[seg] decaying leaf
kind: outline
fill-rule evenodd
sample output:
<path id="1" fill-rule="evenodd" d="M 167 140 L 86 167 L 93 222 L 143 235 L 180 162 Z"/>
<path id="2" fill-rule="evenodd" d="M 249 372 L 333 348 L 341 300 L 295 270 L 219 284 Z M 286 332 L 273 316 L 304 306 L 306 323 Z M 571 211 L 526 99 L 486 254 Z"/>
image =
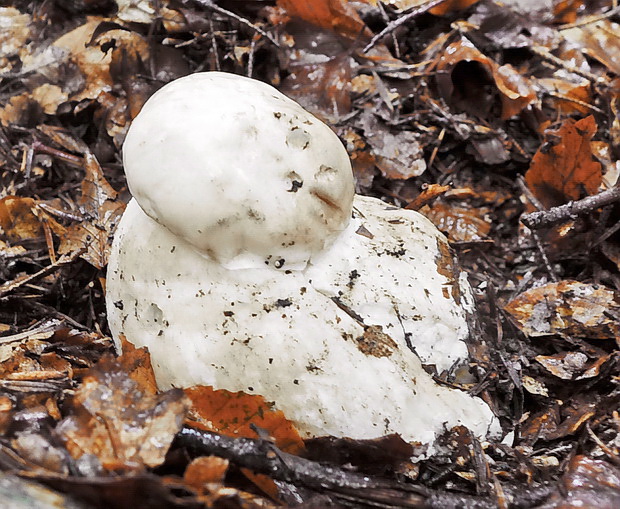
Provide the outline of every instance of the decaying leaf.
<path id="1" fill-rule="evenodd" d="M 302 0 L 278 0 L 277 5 L 282 8 L 291 16 L 297 17 L 320 27 L 325 28 L 332 29 L 343 35 L 353 38 L 357 38 L 361 33 L 367 33 L 364 24 L 356 12 L 347 0 L 317 0 L 310 2 Z"/>
<path id="2" fill-rule="evenodd" d="M 129 375 L 113 357 L 106 356 L 85 376 L 71 403 L 72 409 L 69 416 L 58 424 L 56 431 L 74 458 L 79 458 L 86 454 L 95 455 L 103 467 L 109 470 L 142 470 L 145 466 L 154 467 L 162 463 L 175 434 L 181 429 L 189 403 L 181 390 L 171 390 L 156 396 L 147 394 Z"/>
<path id="3" fill-rule="evenodd" d="M 440 58 L 437 64 L 437 81 L 440 92 L 447 102 L 454 104 L 459 109 L 470 112 L 475 115 L 487 116 L 492 114 L 495 101 L 494 95 L 499 95 L 499 105 L 502 119 L 507 119 L 519 113 L 536 99 L 536 94 L 528 78 L 522 75 L 513 67 L 509 64 L 499 65 L 481 52 L 467 38 L 463 38 L 459 41 L 452 43 L 440 54 Z M 494 86 L 495 90 L 490 90 L 488 86 Z"/>
<path id="4" fill-rule="evenodd" d="M 59 247 L 59 253 L 63 254 L 78 250 L 84 250 L 82 258 L 97 268 L 106 267 L 113 233 L 117 223 L 125 207 L 123 203 L 117 200 L 117 193 L 104 178 L 102 168 L 92 154 L 86 153 L 84 157 L 84 166 L 86 174 L 81 186 L 82 193 L 79 202 L 86 215 L 86 220 L 68 227 Z"/>
<path id="5" fill-rule="evenodd" d="M 522 382 L 523 388 L 532 394 L 548 397 L 549 393 L 548 388 L 541 382 L 529 376 L 525 375 L 522 378 Z"/>
<path id="6" fill-rule="evenodd" d="M 590 360 L 587 355 L 582 352 L 562 352 L 557 354 L 546 356 L 540 355 L 535 358 L 548 372 L 561 379 L 568 380 L 580 380 L 597 376 L 601 366 L 611 358 L 612 354 L 605 355 L 593 361 Z"/>
<path id="7" fill-rule="evenodd" d="M 547 207 L 557 206 L 572 200 L 576 200 L 597 192 L 602 180 L 601 164 L 593 159 L 590 141 L 596 132 L 596 125 L 593 115 L 577 121 L 571 118 L 565 120 L 557 131 L 547 131 L 549 141 L 541 146 L 533 158 L 530 167 L 525 176 L 527 185 L 541 203 Z"/>
<path id="8" fill-rule="evenodd" d="M 282 92 L 293 98 L 303 106 L 321 118 L 330 118 L 337 119 L 350 112 L 351 107 L 350 90 L 351 63 L 349 55 L 342 55 L 331 58 L 326 62 L 310 63 L 297 62 L 289 67 L 290 74 L 283 82 L 280 88 Z"/>
<path id="9" fill-rule="evenodd" d="M 595 285 L 569 280 L 565 280 L 557 283 L 552 283 L 524 292 L 509 302 L 505 307 L 525 334 L 532 337 L 537 337 L 555 334 L 563 336 L 575 336 L 593 339 L 602 339 L 617 338 L 620 331 L 618 321 L 610 317 L 609 313 L 616 314 L 620 313 L 620 303 L 615 292 L 601 285 Z"/>
<path id="10" fill-rule="evenodd" d="M 485 239 L 491 230 L 491 222 L 484 219 L 486 211 L 483 209 L 475 209 L 449 204 L 442 202 L 435 202 L 432 206 L 426 205 L 418 210 L 422 213 L 434 223 L 440 231 L 444 232 L 452 242 L 470 242 Z"/>
<path id="11" fill-rule="evenodd" d="M 611 508 L 620 506 L 620 469 L 607 461 L 593 459 L 583 455 L 576 455 L 572 459 L 562 480 L 564 487 L 552 495 L 550 499 L 544 506 L 549 509 L 574 509 L 587 507 L 596 508 Z"/>
<path id="12" fill-rule="evenodd" d="M 607 19 L 603 19 L 592 23 L 584 23 L 579 26 L 562 31 L 562 35 L 569 40 L 581 46 L 584 52 L 593 58 L 598 60 L 606 66 L 608 70 L 616 74 L 620 74 L 620 24 Z"/>
<path id="13" fill-rule="evenodd" d="M 369 145 L 376 164 L 384 176 L 390 179 L 406 179 L 421 175 L 426 169 L 426 163 L 423 157 L 423 152 L 416 133 L 409 130 L 398 130 L 390 127 L 370 112 L 362 113 L 359 123 Z"/>
<path id="14" fill-rule="evenodd" d="M 598 401 L 589 398 L 585 395 L 581 394 L 562 404 L 552 403 L 550 407 L 538 413 L 531 416 L 523 425 L 521 431 L 522 439 L 527 443 L 534 444 L 538 439 L 549 440 L 556 440 L 575 433 L 589 420 L 596 414 Z"/>
<path id="15" fill-rule="evenodd" d="M 184 390 L 192 402 L 192 420 L 201 425 L 206 429 L 232 436 L 256 438 L 256 432 L 252 427 L 262 429 L 272 437 L 279 448 L 290 453 L 297 453 L 303 449 L 303 441 L 291 422 L 287 420 L 281 411 L 276 410 L 260 396 L 247 394 L 242 392 L 231 392 L 224 390 L 215 390 L 210 387 L 202 386 L 196 386 Z"/>

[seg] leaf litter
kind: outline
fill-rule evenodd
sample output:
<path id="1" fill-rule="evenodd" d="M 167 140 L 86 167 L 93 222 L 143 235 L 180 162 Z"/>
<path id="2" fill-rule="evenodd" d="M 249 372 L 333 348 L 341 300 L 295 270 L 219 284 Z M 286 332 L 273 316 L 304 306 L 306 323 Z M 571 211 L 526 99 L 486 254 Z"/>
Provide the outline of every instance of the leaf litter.
<path id="1" fill-rule="evenodd" d="M 512 1 L 336 0 L 252 2 L 81 0 L 42 2 L 15 0 L 0 9 L 0 431 L 0 456 L 7 496 L 27 492 L 33 506 L 50 507 L 49 496 L 61 497 L 66 507 L 270 507 L 274 505 L 420 507 L 612 507 L 619 504 L 620 435 L 618 350 L 620 235 L 617 183 L 620 151 L 619 11 L 615 1 Z M 477 443 L 464 429 L 445 433 L 443 453 L 411 464 L 412 447 L 393 436 L 378 441 L 301 441 L 289 421 L 258 396 L 202 388 L 158 394 L 146 352 L 126 349 L 116 361 L 105 321 L 105 269 L 112 233 L 129 197 L 119 153 L 128 127 L 148 97 L 164 84 L 188 72 L 222 70 L 255 77 L 278 87 L 335 128 L 351 156 L 359 191 L 424 213 L 445 232 L 468 272 L 480 312 L 479 335 L 470 347 L 478 392 L 499 415 L 507 435 L 501 443 Z M 48 487 L 31 492 L 33 480 Z"/>

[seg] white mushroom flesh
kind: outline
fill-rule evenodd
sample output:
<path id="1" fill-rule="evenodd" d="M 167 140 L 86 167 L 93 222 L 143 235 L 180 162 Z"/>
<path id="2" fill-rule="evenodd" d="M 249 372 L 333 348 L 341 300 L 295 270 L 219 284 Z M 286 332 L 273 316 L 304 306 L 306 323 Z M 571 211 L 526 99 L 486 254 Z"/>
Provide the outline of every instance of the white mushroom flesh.
<path id="1" fill-rule="evenodd" d="M 377 199 L 355 196 L 350 161 L 337 136 L 324 124 L 268 85 L 238 76 L 211 72 L 192 75 L 165 86 L 149 100 L 131 126 L 124 147 L 124 164 L 133 197 L 117 229 L 109 264 L 106 294 L 109 324 L 119 350 L 122 334 L 135 345 L 149 347 L 160 388 L 200 385 L 261 395 L 276 404 L 304 435 L 370 438 L 397 432 L 406 440 L 429 444 L 447 427 L 464 424 L 481 437 L 498 425 L 486 403 L 463 392 L 437 385 L 420 363 L 433 364 L 440 372 L 467 360 L 468 317 L 474 314 L 471 291 L 464 275 L 455 264 L 445 238 L 420 214 L 391 207 Z"/>
<path id="2" fill-rule="evenodd" d="M 132 343 L 149 347 L 159 387 L 186 387 L 199 384 L 260 395 L 275 403 L 305 436 L 326 436 L 371 438 L 397 432 L 406 440 L 429 444 L 447 427 L 463 424 L 482 437 L 494 423 L 492 413 L 484 402 L 461 391 L 439 386 L 424 370 L 418 357 L 410 349 L 404 348 L 377 327 L 365 327 L 347 312 L 312 286 L 305 271 L 279 271 L 269 267 L 231 270 L 203 257 L 183 240 L 149 218 L 133 200 L 129 205 L 119 225 L 108 271 L 107 297 L 109 322 L 115 338 L 125 335 Z"/>

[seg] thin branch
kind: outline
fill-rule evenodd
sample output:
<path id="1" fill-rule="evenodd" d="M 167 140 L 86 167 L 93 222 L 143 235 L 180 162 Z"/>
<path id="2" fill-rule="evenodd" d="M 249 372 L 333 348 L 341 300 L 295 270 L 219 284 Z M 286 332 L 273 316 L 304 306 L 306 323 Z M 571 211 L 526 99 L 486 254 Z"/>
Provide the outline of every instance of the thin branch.
<path id="1" fill-rule="evenodd" d="M 84 253 L 85 249 L 81 249 L 64 255 L 54 263 L 47 266 L 35 273 L 24 277 L 17 278 L 0 286 L 0 297 L 1 297 L 39 278 L 46 276 L 61 267 L 72 263 L 80 256 Z"/>
<path id="2" fill-rule="evenodd" d="M 556 67 L 578 75 L 594 83 L 604 85 L 608 83 L 608 80 L 604 77 L 599 77 L 592 73 L 583 70 L 552 54 L 548 49 L 541 46 L 536 46 L 532 45 L 528 49 Z"/>
<path id="3" fill-rule="evenodd" d="M 444 509 L 448 507 L 466 507 L 472 509 L 489 509 L 497 507 L 498 501 L 491 495 L 477 496 L 445 491 L 439 492 L 418 484 L 398 482 L 376 476 L 364 474 L 321 463 L 283 452 L 270 442 L 261 439 L 233 438 L 207 431 L 201 431 L 186 427 L 176 437 L 176 444 L 189 449 L 200 455 L 213 455 L 228 459 L 238 465 L 270 476 L 273 480 L 283 481 L 324 492 L 330 492 L 334 497 L 373 507 L 420 509 Z M 509 507 L 528 507 L 541 504 L 555 490 L 551 487 L 518 490 L 505 490 Z"/>
<path id="4" fill-rule="evenodd" d="M 604 191 L 596 195 L 591 196 L 543 211 L 535 212 L 523 215 L 521 220 L 524 225 L 533 230 L 555 225 L 588 213 L 599 208 L 620 202 L 620 187 L 614 187 L 614 188 Z"/>
<path id="5" fill-rule="evenodd" d="M 573 28 L 579 27 L 598 22 L 611 17 L 617 13 L 620 13 L 620 9 L 618 6 L 614 6 L 608 11 L 600 15 L 588 16 L 577 21 L 573 23 L 570 23 L 559 26 L 557 29 L 561 31 Z"/>
<path id="6" fill-rule="evenodd" d="M 445 2 L 447 0 L 432 0 L 403 15 L 387 25 L 379 34 L 375 35 L 363 50 L 363 54 L 367 52 L 373 47 L 382 39 L 387 35 L 393 32 L 397 28 L 412 19 Z"/>
<path id="7" fill-rule="evenodd" d="M 240 23 L 245 25 L 269 40 L 274 45 L 279 48 L 280 46 L 278 42 L 269 34 L 251 22 L 249 20 L 238 15 L 233 12 L 216 5 L 212 0 L 193 0 L 197 3 L 211 10 L 223 15 L 234 19 Z"/>

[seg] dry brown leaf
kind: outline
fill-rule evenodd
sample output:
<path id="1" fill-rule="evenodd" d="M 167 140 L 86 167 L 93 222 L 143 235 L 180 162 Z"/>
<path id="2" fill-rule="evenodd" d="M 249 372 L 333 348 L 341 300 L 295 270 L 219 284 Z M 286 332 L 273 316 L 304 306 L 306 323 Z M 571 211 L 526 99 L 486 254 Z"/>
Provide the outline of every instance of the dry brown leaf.
<path id="1" fill-rule="evenodd" d="M 484 219 L 487 209 L 472 209 L 454 205 L 450 205 L 442 202 L 437 202 L 430 206 L 426 205 L 419 209 L 439 230 L 445 233 L 451 242 L 469 242 L 486 239 L 491 229 L 491 222 Z"/>
<path id="2" fill-rule="evenodd" d="M 342 35 L 352 38 L 356 38 L 361 34 L 370 35 L 368 30 L 353 7 L 349 4 L 347 0 L 316 0 L 309 2 L 306 0 L 278 0 L 277 5 L 282 8 L 291 16 L 297 17 L 320 27 L 334 30 Z"/>
<path id="3" fill-rule="evenodd" d="M 466 111 L 470 111 L 475 114 L 489 114 L 493 105 L 492 100 L 485 91 L 484 82 L 494 83 L 501 102 L 501 117 L 505 120 L 519 113 L 527 106 L 537 99 L 536 93 L 529 79 L 520 73 L 508 64 L 500 66 L 482 53 L 468 40 L 464 38 L 459 41 L 452 43 L 441 53 L 437 66 L 438 75 L 437 80 L 440 92 L 447 101 Z M 459 64 L 477 62 L 482 68 L 479 76 L 467 74 L 468 82 L 462 82 L 464 77 L 456 74 Z"/>
<path id="4" fill-rule="evenodd" d="M 579 83 L 557 78 L 545 78 L 536 80 L 550 96 L 550 100 L 560 113 L 575 113 L 588 114 L 591 110 L 588 106 L 592 101 L 590 81 L 584 79 Z"/>
<path id="5" fill-rule="evenodd" d="M 68 100 L 68 94 L 62 90 L 59 86 L 46 83 L 33 90 L 32 94 L 32 98 L 38 102 L 46 114 L 51 115 L 55 114 L 59 105 Z"/>
<path id="6" fill-rule="evenodd" d="M 184 480 L 186 484 L 193 488 L 196 492 L 200 493 L 204 492 L 206 486 L 210 484 L 221 484 L 228 469 L 229 461 L 223 458 L 215 456 L 203 456 L 195 459 L 189 464 L 184 473 Z"/>
<path id="7" fill-rule="evenodd" d="M 54 42 L 54 47 L 66 51 L 70 60 L 77 65 L 85 78 L 85 85 L 83 89 L 69 98 L 74 101 L 79 101 L 83 99 L 96 99 L 101 92 L 112 90 L 114 84 L 110 74 L 110 65 L 113 53 L 121 48 L 141 55 L 143 61 L 148 61 L 149 51 L 148 43 L 137 32 L 119 29 L 108 30 L 93 41 L 93 36 L 101 24 L 110 21 L 105 18 L 99 17 L 93 17 L 84 24 L 62 36 Z M 101 47 L 106 44 L 115 44 L 115 50 L 105 52 Z"/>
<path id="8" fill-rule="evenodd" d="M 603 19 L 593 23 L 588 23 L 562 31 L 562 35 L 569 40 L 579 45 L 587 55 L 599 61 L 606 66 L 608 70 L 617 75 L 620 74 L 620 24 L 609 19 Z"/>
<path id="9" fill-rule="evenodd" d="M 259 395 L 251 395 L 241 392 L 231 392 L 224 390 L 215 390 L 210 387 L 202 386 L 195 386 L 184 390 L 186 394 L 192 400 L 192 405 L 190 425 L 235 437 L 243 437 L 256 438 L 257 432 L 261 435 L 265 434 L 272 438 L 276 446 L 287 453 L 296 454 L 303 450 L 304 444 L 299 434 L 292 424 L 281 411 L 276 410 Z M 272 479 L 265 475 L 255 473 L 247 469 L 242 469 L 243 474 L 274 500 L 278 500 L 278 490 Z"/>
<path id="10" fill-rule="evenodd" d="M 174 389 L 159 395 L 148 395 L 139 386 L 112 356 L 106 355 L 86 375 L 72 400 L 68 417 L 58 424 L 55 431 L 63 440 L 72 457 L 79 458 L 85 454 L 95 455 L 103 467 L 109 470 L 143 470 L 145 466 L 154 467 L 161 464 L 174 437 L 181 428 L 189 403 L 181 390 Z"/>
<path id="11" fill-rule="evenodd" d="M 12 196 L 8 196 L 0 200 L 0 226 L 9 239 L 15 241 L 40 238 L 42 232 L 42 224 L 34 211 L 36 207 L 36 201 L 32 198 Z"/>
<path id="12" fill-rule="evenodd" d="M 31 31 L 30 27 L 32 22 L 30 15 L 22 13 L 18 10 L 12 7 L 0 7 L 0 48 L 2 48 L 0 55 L 0 69 L 8 71 L 13 67 L 11 64 L 11 57 L 18 55 L 22 52 L 27 45 L 27 41 L 31 36 Z"/>
<path id="13" fill-rule="evenodd" d="M 530 337 L 537 337 L 555 334 L 563 336 L 575 336 L 593 339 L 606 339 L 618 337 L 619 326 L 616 320 L 608 317 L 608 313 L 620 314 L 620 303 L 615 292 L 601 285 L 595 285 L 569 280 L 551 283 L 522 293 L 506 305 L 505 309 L 514 319 L 523 332 Z"/>
<path id="14" fill-rule="evenodd" d="M 562 480 L 563 489 L 556 489 L 544 506 L 549 509 L 607 508 L 620 507 L 620 469 L 606 461 L 592 459 L 582 455 L 573 457 Z"/>
<path id="15" fill-rule="evenodd" d="M 319 117 L 337 119 L 351 111 L 350 87 L 351 69 L 350 57 L 346 55 L 335 57 L 326 62 L 301 65 L 290 65 L 290 74 L 282 83 L 280 91 L 294 99 L 307 109 Z"/>
<path id="16" fill-rule="evenodd" d="M 546 409 L 538 413 L 533 415 L 523 423 L 521 430 L 521 436 L 525 443 L 534 444 L 538 439 L 549 440 L 556 440 L 575 433 L 590 419 L 595 415 L 598 402 L 595 397 L 585 394 L 579 394 L 572 399 L 560 405 L 556 402 Z"/>
<path id="17" fill-rule="evenodd" d="M 16 125 L 26 127 L 35 126 L 42 114 L 42 108 L 32 97 L 30 93 L 25 92 L 17 95 L 10 98 L 4 107 L 0 109 L 0 121 L 3 126 L 7 127 L 11 125 Z"/>
<path id="18" fill-rule="evenodd" d="M 94 156 L 87 152 L 84 156 L 84 164 L 86 174 L 81 186 L 81 195 L 79 203 L 86 213 L 86 219 L 67 228 L 57 252 L 63 254 L 79 250 L 85 250 L 81 257 L 97 268 L 101 269 L 107 265 L 112 236 L 118 221 L 126 205 L 116 199 L 117 194 L 104 177 L 101 167 Z"/>
<path id="19" fill-rule="evenodd" d="M 368 111 L 361 114 L 358 123 L 363 132 L 365 139 L 370 147 L 377 167 L 387 179 L 403 180 L 413 177 L 419 176 L 425 172 L 427 167 L 422 148 L 419 143 L 417 134 L 410 130 L 397 130 L 381 120 L 372 112 Z"/>
<path id="20" fill-rule="evenodd" d="M 585 2 L 581 0 L 555 0 L 553 9 L 554 19 L 556 23 L 574 23 L 577 19 L 579 11 L 585 7 Z"/>
<path id="21" fill-rule="evenodd" d="M 147 347 L 137 348 L 131 343 L 127 341 L 125 337 L 121 334 L 122 348 L 122 354 L 118 359 L 123 370 L 128 373 L 131 379 L 137 384 L 140 391 L 152 396 L 157 393 L 157 385 L 150 357 Z"/>
<path id="22" fill-rule="evenodd" d="M 353 172 L 358 185 L 363 188 L 369 188 L 373 182 L 375 174 L 376 162 L 375 158 L 363 137 L 352 129 L 346 129 L 341 135 L 342 139 L 346 142 L 347 150 L 350 156 Z"/>
<path id="23" fill-rule="evenodd" d="M 7 196 L 0 200 L 0 226 L 9 239 L 13 241 L 19 241 L 40 238 L 46 225 L 58 235 L 63 235 L 65 231 L 64 227 L 58 223 L 45 211 L 38 206 L 39 202 L 31 198 L 12 196 Z"/>
<path id="24" fill-rule="evenodd" d="M 223 390 L 215 390 L 211 387 L 197 386 L 184 390 L 192 402 L 192 417 L 196 423 L 209 430 L 235 437 L 243 437 L 256 438 L 256 432 L 252 429 L 252 425 L 267 432 L 275 441 L 276 446 L 283 450 L 292 454 L 300 452 L 303 448 L 303 441 L 291 422 L 287 420 L 282 412 L 273 408 L 262 396 Z"/>
<path id="25" fill-rule="evenodd" d="M 600 367 L 611 358 L 612 354 L 605 355 L 594 361 L 590 360 L 587 355 L 581 352 L 561 352 L 556 354 L 548 356 L 540 355 L 535 357 L 536 361 L 540 363 L 548 372 L 561 379 L 568 380 L 579 380 L 596 377 L 600 371 Z"/>
<path id="26" fill-rule="evenodd" d="M 558 131 L 547 131 L 546 134 L 551 138 L 549 142 L 542 145 L 534 156 L 525 177 L 527 185 L 541 203 L 547 208 L 563 204 L 571 200 L 577 200 L 585 196 L 597 193 L 602 181 L 602 175 L 601 164 L 594 160 L 590 141 L 596 132 L 597 128 L 593 115 L 577 121 L 570 118 L 564 121 Z"/>

